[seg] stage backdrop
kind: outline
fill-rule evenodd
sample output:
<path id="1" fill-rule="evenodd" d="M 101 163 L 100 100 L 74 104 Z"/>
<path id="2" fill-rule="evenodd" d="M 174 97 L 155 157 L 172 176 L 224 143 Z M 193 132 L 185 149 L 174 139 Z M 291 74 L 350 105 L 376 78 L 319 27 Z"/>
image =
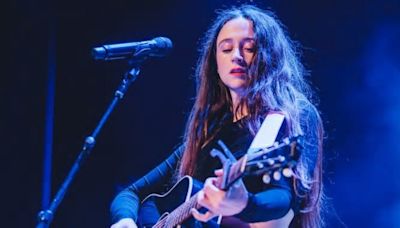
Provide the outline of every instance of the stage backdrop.
<path id="1" fill-rule="evenodd" d="M 33 227 L 42 204 L 44 149 L 52 149 L 51 196 L 58 189 L 79 152 L 85 137 L 90 134 L 104 111 L 128 66 L 125 62 L 99 62 L 92 59 L 90 49 L 101 44 L 146 40 L 158 36 L 170 37 L 174 44 L 173 52 L 165 58 L 148 60 L 143 66 L 141 74 L 114 112 L 98 138 L 98 142 L 90 157 L 78 174 L 55 216 L 53 227 L 106 227 L 110 225 L 109 205 L 116 193 L 164 159 L 181 141 L 186 119 L 193 101 L 194 89 L 193 71 L 198 53 L 199 41 L 215 16 L 215 10 L 245 1 L 172 1 L 98 0 L 80 1 L 74 0 L 42 1 L 15 0 L 6 3 L 7 19 L 2 35 L 6 40 L 2 45 L 1 122 L 1 166 L 2 227 Z M 290 36 L 301 44 L 303 62 L 310 73 L 310 80 L 320 99 L 320 108 L 326 130 L 324 170 L 325 189 L 327 197 L 327 227 L 400 227 L 400 181 L 398 167 L 400 160 L 398 138 L 400 134 L 400 92 L 400 13 L 399 2 L 395 0 L 283 1 L 267 1 L 253 1 L 257 6 L 273 10 L 287 27 Z"/>

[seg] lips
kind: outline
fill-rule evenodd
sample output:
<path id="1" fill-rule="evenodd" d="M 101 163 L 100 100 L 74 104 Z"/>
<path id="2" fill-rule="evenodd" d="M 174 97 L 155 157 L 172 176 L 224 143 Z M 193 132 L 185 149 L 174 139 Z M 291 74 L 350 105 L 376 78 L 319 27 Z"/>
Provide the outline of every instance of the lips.
<path id="1" fill-rule="evenodd" d="M 246 72 L 247 71 L 243 68 L 237 67 L 238 68 L 234 68 L 229 72 L 232 74 L 245 74 Z"/>

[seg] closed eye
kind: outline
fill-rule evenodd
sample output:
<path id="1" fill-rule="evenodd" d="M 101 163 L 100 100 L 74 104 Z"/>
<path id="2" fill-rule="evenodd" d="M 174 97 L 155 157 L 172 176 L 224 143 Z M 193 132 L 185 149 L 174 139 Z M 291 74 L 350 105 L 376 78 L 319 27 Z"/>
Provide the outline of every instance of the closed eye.
<path id="1" fill-rule="evenodd" d="M 250 53 L 254 53 L 256 51 L 256 47 L 254 39 L 245 39 L 242 44 L 243 50 Z"/>
<path id="2" fill-rule="evenodd" d="M 255 48 L 246 48 L 244 49 L 246 52 L 253 53 L 255 52 Z"/>
<path id="3" fill-rule="evenodd" d="M 224 53 L 228 53 L 232 51 L 232 49 L 223 49 L 222 52 Z"/>

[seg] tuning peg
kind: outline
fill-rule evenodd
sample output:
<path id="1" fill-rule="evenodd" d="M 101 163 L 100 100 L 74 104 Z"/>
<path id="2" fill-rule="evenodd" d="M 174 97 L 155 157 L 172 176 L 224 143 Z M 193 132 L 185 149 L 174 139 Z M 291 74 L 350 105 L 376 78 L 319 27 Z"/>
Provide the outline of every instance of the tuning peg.
<path id="1" fill-rule="evenodd" d="M 278 171 L 275 171 L 273 174 L 273 179 L 277 181 L 279 181 L 281 178 L 281 173 L 278 169 Z"/>
<path id="2" fill-rule="evenodd" d="M 277 157 L 277 158 L 280 163 L 281 161 L 281 163 L 285 161 L 286 158 L 284 156 L 280 155 Z"/>
<path id="3" fill-rule="evenodd" d="M 283 143 L 286 145 L 290 144 L 290 139 L 287 137 L 283 139 Z"/>
<path id="4" fill-rule="evenodd" d="M 269 184 L 271 180 L 271 178 L 269 174 L 270 173 L 265 173 L 262 178 L 262 180 L 265 184 Z"/>
<path id="5" fill-rule="evenodd" d="M 267 160 L 264 161 L 270 166 L 274 165 L 275 164 L 275 160 L 270 158 L 265 158 L 265 157 L 263 158 Z"/>
<path id="6" fill-rule="evenodd" d="M 282 173 L 284 176 L 289 178 L 289 177 L 293 176 L 293 170 L 290 168 L 284 168 L 282 172 Z"/>

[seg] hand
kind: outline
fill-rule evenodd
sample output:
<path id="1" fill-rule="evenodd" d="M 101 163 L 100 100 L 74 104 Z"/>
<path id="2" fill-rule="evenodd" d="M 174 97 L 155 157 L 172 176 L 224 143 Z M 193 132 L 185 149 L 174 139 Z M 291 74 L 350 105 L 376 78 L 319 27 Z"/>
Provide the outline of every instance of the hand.
<path id="1" fill-rule="evenodd" d="M 223 170 L 215 170 L 215 175 L 218 177 L 212 177 L 207 179 L 202 190 L 200 190 L 197 196 L 197 203 L 202 206 L 209 210 L 204 214 L 202 214 L 193 207 L 192 212 L 193 217 L 202 222 L 206 222 L 218 215 L 229 216 L 237 214 L 243 210 L 246 207 L 248 199 L 248 193 L 242 181 L 242 180 L 237 181 L 227 192 L 221 190 L 216 186 L 220 180 L 223 174 Z"/>
<path id="2" fill-rule="evenodd" d="M 116 223 L 114 224 L 109 228 L 137 228 L 137 226 L 133 219 L 129 218 L 125 218 L 120 220 Z"/>

